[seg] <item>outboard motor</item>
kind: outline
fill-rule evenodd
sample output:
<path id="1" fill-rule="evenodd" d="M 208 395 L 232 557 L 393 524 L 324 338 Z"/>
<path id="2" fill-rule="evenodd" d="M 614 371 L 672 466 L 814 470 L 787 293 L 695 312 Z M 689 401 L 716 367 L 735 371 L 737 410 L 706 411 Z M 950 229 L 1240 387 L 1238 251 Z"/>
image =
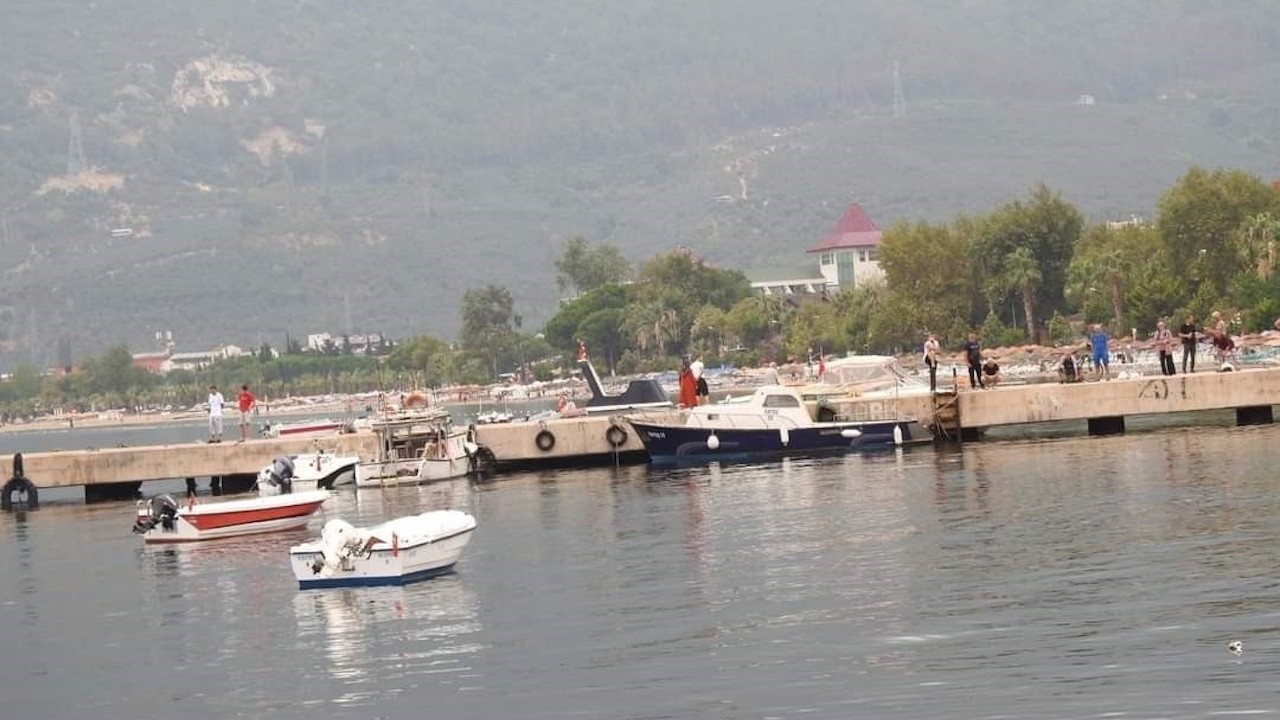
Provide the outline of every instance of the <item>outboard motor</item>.
<path id="1" fill-rule="evenodd" d="M 172 496 L 166 494 L 153 497 L 147 502 L 148 514 L 147 519 L 137 521 L 133 529 L 134 533 L 144 534 L 159 524 L 165 531 L 171 531 L 175 529 L 178 504 Z"/>
<path id="2" fill-rule="evenodd" d="M 311 564 L 312 573 L 330 577 L 350 557 L 364 550 L 368 539 L 365 534 L 347 522 L 340 519 L 334 519 L 327 522 L 322 530 L 320 539 L 321 551 Z"/>
<path id="3" fill-rule="evenodd" d="M 280 494 L 289 494 L 292 490 L 292 481 L 294 477 L 295 469 L 293 461 L 288 456 L 279 456 L 274 459 L 272 463 L 269 481 L 270 485 L 280 488 Z"/>

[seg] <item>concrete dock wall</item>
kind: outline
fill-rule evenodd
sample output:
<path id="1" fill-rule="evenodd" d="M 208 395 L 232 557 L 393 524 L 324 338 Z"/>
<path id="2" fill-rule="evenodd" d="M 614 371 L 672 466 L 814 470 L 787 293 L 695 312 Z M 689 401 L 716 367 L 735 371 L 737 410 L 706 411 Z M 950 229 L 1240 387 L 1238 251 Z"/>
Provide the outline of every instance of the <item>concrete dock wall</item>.
<path id="1" fill-rule="evenodd" d="M 997 387 L 989 390 L 961 391 L 958 396 L 959 421 L 962 428 L 977 428 L 1067 420 L 1131 416 L 1132 415 L 1262 407 L 1280 404 L 1280 369 L 1249 369 L 1235 372 L 1209 372 L 1170 376 L 1145 376 L 1140 378 L 1067 384 L 1039 384 Z"/>

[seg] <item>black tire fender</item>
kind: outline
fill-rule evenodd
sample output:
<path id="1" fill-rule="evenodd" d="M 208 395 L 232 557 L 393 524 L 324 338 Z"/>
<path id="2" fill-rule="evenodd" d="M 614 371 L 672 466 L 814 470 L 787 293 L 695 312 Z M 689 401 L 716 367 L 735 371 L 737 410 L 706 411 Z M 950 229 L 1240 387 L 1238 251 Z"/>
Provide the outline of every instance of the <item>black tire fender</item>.
<path id="1" fill-rule="evenodd" d="M 628 439 L 628 435 L 622 427 L 616 424 L 611 424 L 605 435 L 606 439 L 610 446 L 616 449 L 620 447 L 626 443 Z"/>
<path id="2" fill-rule="evenodd" d="M 556 439 L 553 433 L 545 429 L 541 429 L 535 437 L 535 443 L 540 450 L 544 452 L 549 452 L 555 447 Z"/>

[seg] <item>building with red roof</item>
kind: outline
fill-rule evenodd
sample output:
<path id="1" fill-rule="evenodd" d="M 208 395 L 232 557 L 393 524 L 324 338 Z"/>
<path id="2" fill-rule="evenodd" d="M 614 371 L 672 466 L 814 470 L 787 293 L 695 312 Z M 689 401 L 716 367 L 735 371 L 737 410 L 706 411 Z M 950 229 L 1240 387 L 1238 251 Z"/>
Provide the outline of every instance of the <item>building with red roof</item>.
<path id="1" fill-rule="evenodd" d="M 785 270 L 773 268 L 747 273 L 753 287 L 766 295 L 802 295 L 832 293 L 853 288 L 884 276 L 876 258 L 882 233 L 868 215 L 856 203 L 849 205 L 833 230 L 806 252 L 818 255 L 818 264 L 816 269 L 811 266 L 801 269 Z"/>
<path id="2" fill-rule="evenodd" d="M 823 237 L 819 243 L 807 251 L 819 255 L 819 269 L 831 289 L 851 289 L 870 280 L 883 277 L 883 273 L 878 263 L 877 254 L 883 235 L 874 222 L 857 203 L 849 205 L 832 232 Z"/>

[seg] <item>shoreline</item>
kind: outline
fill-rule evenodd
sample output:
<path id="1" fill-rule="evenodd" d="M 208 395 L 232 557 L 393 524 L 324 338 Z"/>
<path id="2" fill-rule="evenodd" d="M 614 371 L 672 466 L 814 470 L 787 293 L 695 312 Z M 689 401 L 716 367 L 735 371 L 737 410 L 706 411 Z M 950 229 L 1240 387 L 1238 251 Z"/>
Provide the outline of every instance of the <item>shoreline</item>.
<path id="1" fill-rule="evenodd" d="M 178 425 L 204 425 L 208 416 L 198 411 L 132 414 L 116 411 L 43 417 L 30 421 L 0 425 L 0 435 L 92 429 Z M 1081 345 L 1057 346 L 1020 345 L 983 349 L 1000 363 L 1007 376 L 1029 383 L 1055 382 L 1058 362 L 1064 354 L 1081 352 Z M 376 413 L 364 393 L 321 402 L 292 398 L 282 403 L 261 403 L 267 409 L 254 415 L 252 425 L 300 418 L 325 416 L 336 419 L 353 419 Z M 587 397 L 585 383 L 574 383 L 566 387 L 526 397 L 502 399 L 493 395 L 498 389 L 512 386 L 492 385 L 484 393 L 476 386 L 443 389 L 435 393 L 434 406 L 456 411 L 460 408 L 493 409 L 530 403 L 552 403 L 561 389 L 567 389 L 575 400 Z M 1116 355 L 1123 351 L 1129 357 L 1127 362 L 1115 361 L 1112 370 L 1155 367 L 1154 346 L 1150 340 L 1137 341 L 1124 337 L 1112 339 L 1111 352 Z M 1236 336 L 1238 350 L 1247 355 L 1280 356 L 1280 331 L 1266 331 L 1255 334 Z M 741 368 L 718 374 L 722 381 L 716 384 L 719 392 L 736 392 L 757 386 L 759 377 L 767 368 Z M 922 377 L 923 364 L 918 352 L 897 355 L 898 364 L 909 376 Z M 962 375 L 966 369 L 962 353 L 942 353 L 942 362 Z M 228 433 L 235 433 L 238 426 L 238 413 L 230 412 L 224 415 L 224 426 Z M 1212 347 L 1203 342 L 1198 345 L 1198 355 L 1207 366 Z M 615 385 L 626 378 L 609 378 Z M 1181 349 L 1177 348 L 1174 355 L 1180 357 Z"/>

